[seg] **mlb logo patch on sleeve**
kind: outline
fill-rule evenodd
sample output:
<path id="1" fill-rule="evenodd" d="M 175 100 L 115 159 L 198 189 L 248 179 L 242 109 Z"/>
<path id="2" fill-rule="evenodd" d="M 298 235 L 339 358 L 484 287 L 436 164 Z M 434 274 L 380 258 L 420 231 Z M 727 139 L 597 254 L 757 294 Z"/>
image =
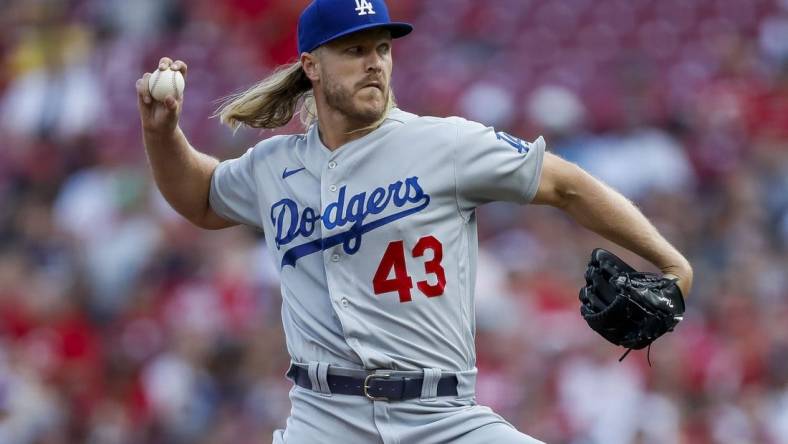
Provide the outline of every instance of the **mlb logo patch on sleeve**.
<path id="1" fill-rule="evenodd" d="M 518 151 L 519 153 L 526 154 L 530 151 L 530 144 L 521 139 L 508 134 L 504 132 L 496 132 L 497 140 L 502 140 L 506 142 Z"/>

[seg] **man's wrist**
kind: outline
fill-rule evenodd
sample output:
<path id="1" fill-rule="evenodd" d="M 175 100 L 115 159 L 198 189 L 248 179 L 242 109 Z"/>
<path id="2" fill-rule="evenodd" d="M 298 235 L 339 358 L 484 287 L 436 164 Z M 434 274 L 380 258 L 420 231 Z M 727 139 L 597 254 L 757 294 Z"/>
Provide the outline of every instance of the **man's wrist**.
<path id="1" fill-rule="evenodd" d="M 691 268 L 686 269 L 688 270 L 678 271 L 673 271 L 663 272 L 663 276 L 668 279 L 672 279 L 676 280 L 678 285 L 682 292 L 683 297 L 688 297 L 691 288 L 693 276 Z"/>
<path id="2" fill-rule="evenodd" d="M 173 149 L 181 143 L 181 141 L 185 141 L 185 136 L 178 125 L 173 129 L 164 130 L 160 129 L 144 129 L 143 134 L 143 138 L 147 148 L 151 148 L 156 149 L 156 147 L 172 147 Z"/>

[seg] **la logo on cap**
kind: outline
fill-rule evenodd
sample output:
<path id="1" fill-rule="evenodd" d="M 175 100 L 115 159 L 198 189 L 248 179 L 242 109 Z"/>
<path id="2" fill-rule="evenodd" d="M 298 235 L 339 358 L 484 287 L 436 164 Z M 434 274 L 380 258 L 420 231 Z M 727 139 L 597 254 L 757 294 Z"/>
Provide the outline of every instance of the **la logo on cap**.
<path id="1" fill-rule="evenodd" d="M 356 0 L 356 6 L 355 10 L 357 11 L 359 16 L 368 15 L 366 14 L 374 15 L 375 13 L 372 3 L 366 0 Z"/>
<path id="2" fill-rule="evenodd" d="M 348 0 L 314 0 L 303 10 L 298 23 L 298 48 L 299 54 L 313 51 L 318 47 L 336 39 L 353 33 L 376 28 L 382 28 L 389 31 L 393 39 L 403 37 L 413 31 L 413 26 L 409 23 L 391 21 L 385 0 L 355 0 L 355 14 L 351 12 L 354 4 Z"/>

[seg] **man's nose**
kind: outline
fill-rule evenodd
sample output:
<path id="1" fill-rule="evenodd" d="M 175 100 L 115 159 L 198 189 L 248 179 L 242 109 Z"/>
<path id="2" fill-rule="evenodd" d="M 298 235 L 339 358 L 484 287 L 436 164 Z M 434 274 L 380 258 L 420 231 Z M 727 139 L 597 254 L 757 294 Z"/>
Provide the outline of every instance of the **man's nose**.
<path id="1" fill-rule="evenodd" d="M 373 52 L 366 58 L 366 72 L 378 72 L 382 71 L 383 65 L 383 59 L 377 52 Z"/>

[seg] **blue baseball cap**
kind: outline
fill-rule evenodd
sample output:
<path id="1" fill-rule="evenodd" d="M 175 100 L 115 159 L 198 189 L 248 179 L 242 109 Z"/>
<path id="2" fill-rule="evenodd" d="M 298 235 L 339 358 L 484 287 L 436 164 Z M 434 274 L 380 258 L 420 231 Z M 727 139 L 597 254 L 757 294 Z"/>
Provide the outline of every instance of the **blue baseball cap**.
<path id="1" fill-rule="evenodd" d="M 355 32 L 375 28 L 384 28 L 390 30 L 392 38 L 400 38 L 410 33 L 413 29 L 412 24 L 397 22 L 391 22 L 385 0 L 314 0 L 301 14 L 298 25 L 298 46 L 299 54 L 312 51 L 318 47 L 331 41 Z"/>

